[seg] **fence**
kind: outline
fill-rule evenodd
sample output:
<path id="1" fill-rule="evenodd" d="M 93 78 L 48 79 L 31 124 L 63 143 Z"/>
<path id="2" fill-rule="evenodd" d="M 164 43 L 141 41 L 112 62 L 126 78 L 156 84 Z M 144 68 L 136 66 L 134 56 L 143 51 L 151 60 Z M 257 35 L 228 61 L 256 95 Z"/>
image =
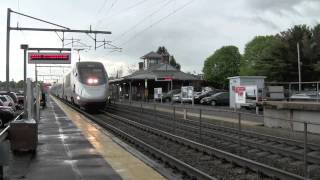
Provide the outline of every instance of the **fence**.
<path id="1" fill-rule="evenodd" d="M 8 126 L 0 131 L 0 180 L 2 180 L 4 177 L 4 166 L 8 165 L 9 163 L 9 151 L 10 153 L 9 146 L 10 148 L 8 137 L 8 133 L 10 126 L 9 124 Z M 14 121 L 18 120 L 22 118 L 23 114 L 21 113 L 12 121 Z"/>
<path id="2" fill-rule="evenodd" d="M 17 116 L 12 122 L 14 123 L 19 120 L 26 119 L 34 119 L 36 123 L 37 122 L 39 121 L 40 117 L 40 87 L 41 86 L 32 84 L 30 79 L 27 79 L 27 86 L 26 99 L 27 101 L 25 102 L 26 104 L 24 111 Z M 10 124 L 2 130 L 0 132 L 0 180 L 3 180 L 4 176 L 4 166 L 8 165 L 9 161 L 9 155 L 10 151 L 9 146 L 10 148 L 10 142 L 8 139 L 8 133 L 11 126 L 10 127 Z"/>
<path id="3" fill-rule="evenodd" d="M 320 123 L 316 123 L 305 121 L 299 121 L 287 119 L 276 118 L 264 115 L 257 115 L 253 113 L 243 112 L 237 112 L 225 109 L 197 107 L 198 106 L 193 107 L 180 105 L 175 105 L 156 103 L 150 103 L 130 101 L 123 101 L 123 100 L 116 103 L 128 106 L 130 108 L 138 108 L 142 118 L 146 112 L 153 113 L 153 120 L 159 121 L 159 116 L 174 121 L 172 129 L 179 129 L 180 126 L 186 123 L 191 123 L 198 128 L 198 137 L 199 142 L 203 142 L 203 135 L 209 130 L 209 126 L 221 129 L 226 132 L 237 132 L 238 136 L 237 143 L 239 152 L 244 145 L 241 143 L 245 140 L 241 137 L 248 134 L 252 137 L 259 137 L 263 139 L 273 139 L 288 144 L 296 144 L 303 149 L 303 153 L 299 154 L 302 157 L 296 157 L 304 162 L 302 174 L 306 177 L 309 177 L 307 166 L 308 168 L 309 161 L 313 161 L 314 159 L 308 157 L 308 153 L 310 149 L 315 150 L 320 150 L 320 146 L 315 144 L 320 144 L 320 134 L 311 133 L 307 130 L 312 126 L 316 126 L 320 127 Z M 268 128 L 263 126 L 264 122 L 263 122 L 266 117 L 275 119 L 285 123 L 296 123 L 303 127 L 301 131 L 293 131 L 293 129 L 284 129 Z"/>
<path id="4" fill-rule="evenodd" d="M 265 88 L 264 97 L 267 99 L 274 99 L 271 97 L 273 93 L 277 94 L 282 93 L 283 95 L 283 99 L 290 101 L 296 101 L 300 100 L 307 101 L 314 101 L 319 102 L 320 100 L 320 82 L 300 82 L 302 83 L 296 82 L 266 82 L 265 84 Z M 268 87 L 276 87 L 274 86 L 281 87 L 283 88 L 279 91 L 273 92 Z"/>

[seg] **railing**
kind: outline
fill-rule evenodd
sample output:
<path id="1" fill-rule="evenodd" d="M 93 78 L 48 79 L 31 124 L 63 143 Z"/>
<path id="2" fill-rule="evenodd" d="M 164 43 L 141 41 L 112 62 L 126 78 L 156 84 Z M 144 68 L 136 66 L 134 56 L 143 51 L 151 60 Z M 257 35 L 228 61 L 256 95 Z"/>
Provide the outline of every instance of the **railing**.
<path id="1" fill-rule="evenodd" d="M 176 122 L 178 119 L 183 120 L 192 120 L 198 124 L 199 134 L 198 132 L 200 142 L 202 142 L 203 130 L 207 124 L 211 124 L 219 126 L 227 130 L 238 131 L 239 137 L 238 142 L 239 150 L 243 146 L 241 142 L 241 135 L 246 134 L 256 135 L 266 139 L 271 138 L 289 144 L 298 144 L 303 150 L 302 157 L 296 157 L 299 159 L 303 160 L 304 164 L 303 172 L 305 177 L 309 177 L 307 166 L 308 168 L 309 161 L 317 161 L 317 159 L 308 159 L 308 152 L 311 150 L 320 150 L 320 139 L 320 134 L 312 133 L 307 130 L 314 127 L 320 128 L 320 123 L 305 121 L 298 121 L 293 119 L 277 118 L 266 115 L 258 115 L 251 113 L 238 111 L 236 112 L 229 109 L 209 108 L 201 106 L 189 106 L 169 104 L 153 103 L 126 101 L 122 100 L 118 102 L 114 101 L 110 103 L 116 103 L 126 105 L 137 108 L 139 108 L 141 113 L 148 111 L 154 113 L 154 119 L 157 119 L 159 114 L 164 113 L 160 116 L 165 116 L 169 119 L 171 119 Z M 287 129 L 271 128 L 262 127 L 264 123 L 264 118 L 271 118 L 280 122 L 290 124 L 291 128 Z M 294 131 L 292 126 L 300 126 L 301 131 Z"/>
<path id="2" fill-rule="evenodd" d="M 320 83 L 319 81 L 317 82 L 270 82 L 266 82 L 265 85 L 266 86 L 264 90 L 264 98 L 268 99 L 271 98 L 269 94 L 273 92 L 269 92 L 268 87 L 271 86 L 278 86 L 282 87 L 283 91 L 277 93 L 282 93 L 284 96 L 283 100 L 294 101 L 298 101 L 300 100 L 314 102 L 320 102 Z M 299 96 L 293 96 L 297 94 L 302 94 Z M 279 99 L 277 100 L 282 100 L 280 99 Z"/>
<path id="3" fill-rule="evenodd" d="M 24 111 L 17 116 L 13 121 L 15 121 L 23 118 L 24 119 L 33 119 L 37 122 L 39 121 L 40 117 L 40 86 L 38 85 L 37 84 L 34 88 L 33 86 L 30 79 L 28 79 L 27 82 L 27 101 L 25 102 L 28 104 L 24 107 L 27 107 Z M 9 159 L 9 154 L 10 152 L 9 147 L 8 132 L 10 128 L 10 122 L 8 126 L 1 130 L 0 135 L 0 180 L 3 180 L 4 176 L 4 165 L 8 165 Z"/>
<path id="4" fill-rule="evenodd" d="M 0 136 L 0 180 L 3 180 L 4 176 L 4 166 L 8 164 L 9 160 L 9 147 L 8 136 L 8 132 L 10 127 L 10 123 L 9 125 L 2 130 L 1 129 Z M 23 113 L 21 113 L 12 121 L 15 121 L 21 119 L 23 115 Z"/>

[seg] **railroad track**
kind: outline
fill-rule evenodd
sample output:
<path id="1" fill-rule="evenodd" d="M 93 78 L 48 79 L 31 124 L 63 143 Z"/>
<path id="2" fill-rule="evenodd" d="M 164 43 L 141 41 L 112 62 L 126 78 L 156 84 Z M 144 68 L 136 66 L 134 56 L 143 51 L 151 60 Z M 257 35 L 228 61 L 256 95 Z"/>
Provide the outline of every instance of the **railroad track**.
<path id="1" fill-rule="evenodd" d="M 191 140 L 150 126 L 145 125 L 135 121 L 111 113 L 105 112 L 99 115 L 91 115 L 76 107 L 71 107 L 106 129 L 112 132 L 136 147 L 143 152 L 157 159 L 181 174 L 184 179 L 306 179 L 302 177 L 276 168 L 275 168 L 226 152 Z"/>
<path id="2" fill-rule="evenodd" d="M 257 161 L 300 175 L 304 175 L 303 152 L 303 143 L 299 142 L 299 141 L 251 132 L 245 131 L 239 131 L 238 129 L 220 126 L 212 124 L 203 121 L 200 129 L 199 126 L 199 121 L 189 120 L 181 120 L 177 117 L 168 116 L 168 114 L 164 113 L 155 112 L 151 110 L 146 111 L 140 108 L 137 108 L 125 106 L 112 105 L 107 108 L 109 112 L 110 112 L 120 115 L 153 127 L 158 127 L 158 128 L 209 146 L 225 150 L 229 152 L 238 154 L 251 159 Z M 318 172 L 320 163 L 319 152 L 320 146 L 315 144 L 308 144 L 310 151 L 307 158 L 309 165 L 309 169 L 313 170 L 310 174 L 313 179 L 320 179 L 320 176 Z"/>

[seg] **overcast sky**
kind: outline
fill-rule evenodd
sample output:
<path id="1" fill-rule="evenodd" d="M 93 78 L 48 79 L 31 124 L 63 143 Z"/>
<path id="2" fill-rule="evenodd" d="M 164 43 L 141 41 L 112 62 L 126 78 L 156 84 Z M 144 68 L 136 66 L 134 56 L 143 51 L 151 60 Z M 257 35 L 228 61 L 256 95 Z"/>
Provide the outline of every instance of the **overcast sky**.
<path id="1" fill-rule="evenodd" d="M 266 35 L 275 34 L 297 24 L 306 24 L 312 26 L 319 23 L 320 7 L 320 0 L 230 0 L 226 1 L 216 0 L 115 0 L 37 0 L 1 0 L 0 5 L 1 10 L 0 23 L 0 53 L 1 57 L 0 76 L 1 81 L 5 81 L 5 62 L 6 16 L 7 8 L 75 29 L 88 29 L 91 24 L 93 29 L 112 31 L 112 35 L 98 36 L 98 40 L 111 40 L 113 44 L 122 48 L 122 52 L 111 52 L 111 50 L 100 48 L 96 50 L 81 51 L 81 60 L 100 61 L 104 63 L 110 75 L 122 66 L 125 71 L 129 65 L 136 64 L 140 61 L 140 57 L 149 52 L 154 51 L 160 46 L 165 46 L 181 65 L 183 71 L 201 73 L 205 59 L 217 49 L 225 45 L 236 45 L 242 54 L 246 43 L 257 35 Z M 61 42 L 55 33 L 47 32 L 43 33 L 33 32 L 11 31 L 10 72 L 10 79 L 18 80 L 23 79 L 23 55 L 19 44 L 27 44 L 31 47 L 61 47 Z M 33 27 L 51 28 L 52 26 L 30 20 L 13 14 L 10 26 Z M 87 36 L 68 33 L 66 38 L 80 38 L 83 43 L 93 46 L 94 44 Z M 34 77 L 34 66 L 28 65 L 28 77 Z M 49 74 L 50 70 L 43 68 L 39 70 L 39 74 Z M 72 52 L 73 64 L 78 58 L 77 52 Z M 58 73 L 58 70 L 52 68 L 50 73 Z"/>

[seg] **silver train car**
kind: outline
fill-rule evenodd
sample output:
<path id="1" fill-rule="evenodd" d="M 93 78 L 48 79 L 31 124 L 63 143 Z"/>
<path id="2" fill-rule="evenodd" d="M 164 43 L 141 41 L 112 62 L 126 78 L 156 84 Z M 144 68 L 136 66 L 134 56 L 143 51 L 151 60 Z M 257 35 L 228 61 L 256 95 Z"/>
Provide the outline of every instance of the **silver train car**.
<path id="1" fill-rule="evenodd" d="M 106 105 L 108 94 L 109 85 L 108 84 L 108 76 L 106 71 L 102 63 L 98 62 L 77 62 L 73 68 L 71 72 L 67 73 L 63 78 L 61 82 L 55 84 L 51 89 L 51 93 L 56 96 L 66 100 L 78 106 L 90 109 L 102 108 Z"/>

